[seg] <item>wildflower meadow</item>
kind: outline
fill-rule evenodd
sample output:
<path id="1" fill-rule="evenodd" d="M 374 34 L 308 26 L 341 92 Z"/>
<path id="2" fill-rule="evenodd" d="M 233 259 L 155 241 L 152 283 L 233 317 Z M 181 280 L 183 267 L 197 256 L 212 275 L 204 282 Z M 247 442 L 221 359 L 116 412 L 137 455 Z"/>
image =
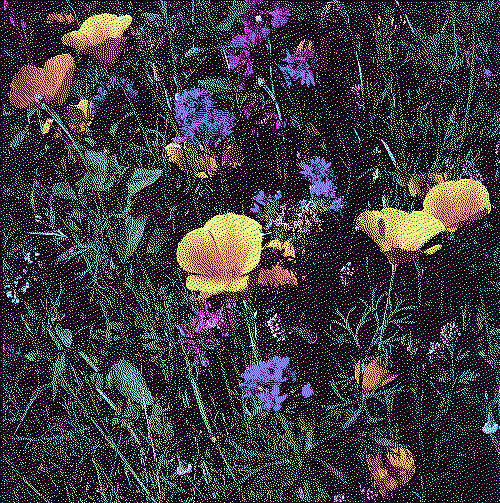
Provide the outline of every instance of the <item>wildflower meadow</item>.
<path id="1" fill-rule="evenodd" d="M 62 503 L 181 503 L 210 501 L 447 502 L 491 502 L 500 499 L 500 4 L 499 0 L 466 1 L 168 0 L 149 1 L 3 0 L 2 19 L 2 256 L 2 501 Z"/>

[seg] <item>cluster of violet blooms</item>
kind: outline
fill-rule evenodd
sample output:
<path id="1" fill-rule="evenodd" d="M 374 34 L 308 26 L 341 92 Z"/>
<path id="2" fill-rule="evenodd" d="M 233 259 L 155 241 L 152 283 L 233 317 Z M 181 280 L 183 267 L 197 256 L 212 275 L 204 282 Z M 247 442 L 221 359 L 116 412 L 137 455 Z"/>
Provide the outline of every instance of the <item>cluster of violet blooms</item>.
<path id="1" fill-rule="evenodd" d="M 244 90 L 248 84 L 248 80 L 254 73 L 252 55 L 251 50 L 266 42 L 270 43 L 270 28 L 282 28 L 288 21 L 291 14 L 287 7 L 277 1 L 271 6 L 271 10 L 266 9 L 268 2 L 264 0 L 247 0 L 250 9 L 241 16 L 245 34 L 239 34 L 231 40 L 231 46 L 227 52 L 227 63 L 230 70 L 237 74 L 239 89 Z M 300 85 L 315 85 L 314 77 L 312 71 L 315 67 L 314 53 L 305 49 L 298 54 L 290 54 L 288 50 L 284 61 L 286 65 L 279 67 L 282 73 L 285 84 L 289 89 L 294 81 L 300 81 Z"/>
<path id="2" fill-rule="evenodd" d="M 227 319 L 224 318 L 224 309 L 213 310 L 209 302 L 205 300 L 193 297 L 192 299 L 198 302 L 200 307 L 192 323 L 191 328 L 181 325 L 178 326 L 182 342 L 185 348 L 194 359 L 194 364 L 198 367 L 208 367 L 209 361 L 206 354 L 207 350 L 215 349 L 219 343 L 218 339 L 212 335 L 217 328 L 224 337 L 229 336 L 229 331 L 237 316 L 241 316 L 240 311 L 235 308 L 235 304 L 227 303 L 226 307 L 227 311 Z"/>
<path id="3" fill-rule="evenodd" d="M 295 382 L 297 378 L 296 374 L 289 366 L 290 361 L 289 357 L 283 357 L 275 356 L 267 361 L 261 361 L 248 367 L 242 375 L 244 382 L 239 385 L 244 392 L 242 397 L 244 400 L 253 397 L 257 397 L 262 403 L 263 409 L 267 411 L 279 411 L 288 394 L 281 395 L 280 386 L 290 379 Z M 303 397 L 308 398 L 314 394 L 313 390 L 309 382 L 301 390 Z"/>

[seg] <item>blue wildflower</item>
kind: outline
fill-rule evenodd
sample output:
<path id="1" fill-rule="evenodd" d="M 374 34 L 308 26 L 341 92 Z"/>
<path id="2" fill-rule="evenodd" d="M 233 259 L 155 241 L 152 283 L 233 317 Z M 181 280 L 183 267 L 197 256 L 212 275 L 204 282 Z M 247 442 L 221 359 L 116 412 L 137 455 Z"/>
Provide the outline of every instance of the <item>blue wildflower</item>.
<path id="1" fill-rule="evenodd" d="M 310 383 L 309 383 L 304 386 L 303 387 L 301 391 L 302 395 L 306 398 L 308 398 L 314 394 L 314 392 L 312 388 Z"/>
<path id="2" fill-rule="evenodd" d="M 331 162 L 327 164 L 326 160 L 318 157 L 310 161 L 310 164 L 303 164 L 303 170 L 299 172 L 311 181 L 310 192 L 311 196 L 324 197 L 333 199 L 330 209 L 337 211 L 342 210 L 343 203 L 341 197 L 337 197 L 335 192 L 337 188 L 333 183 L 334 173 L 330 170 Z"/>
<path id="3" fill-rule="evenodd" d="M 314 69 L 315 65 L 314 53 L 305 49 L 298 54 L 294 53 L 291 56 L 287 49 L 287 55 L 284 60 L 287 64 L 285 67 L 280 67 L 286 82 L 287 87 L 290 88 L 293 80 L 300 80 L 301 85 L 307 85 L 308 88 L 311 83 L 314 87 L 315 85 L 314 77 L 312 71 Z"/>
<path id="4" fill-rule="evenodd" d="M 240 384 L 244 391 L 243 399 L 257 396 L 263 404 L 264 409 L 277 411 L 281 409 L 281 403 L 286 399 L 288 395 L 280 395 L 280 386 L 289 379 L 296 380 L 296 373 L 290 369 L 289 364 L 290 360 L 287 356 L 283 358 L 276 356 L 267 362 L 262 361 L 247 368 L 242 376 L 246 382 Z"/>
<path id="5" fill-rule="evenodd" d="M 176 97 L 175 108 L 175 115 L 178 123 L 183 134 L 192 140 L 195 139 L 200 143 L 210 148 L 216 148 L 220 141 L 223 140 L 233 133 L 233 128 L 236 122 L 236 117 L 227 110 L 220 110 L 216 108 L 211 92 L 204 89 L 193 88 L 193 89 L 186 91 Z"/>
<path id="6" fill-rule="evenodd" d="M 125 77 L 118 79 L 114 76 L 112 76 L 107 83 L 98 87 L 96 95 L 91 100 L 91 108 L 94 115 L 99 112 L 109 97 L 113 92 L 122 88 L 130 98 L 136 98 L 139 93 L 134 87 L 134 83 L 129 78 Z"/>
<path id="7" fill-rule="evenodd" d="M 253 213 L 260 214 L 263 207 L 270 202 L 274 200 L 275 201 L 279 200 L 282 196 L 281 191 L 277 191 L 274 196 L 266 195 L 264 191 L 260 190 L 252 199 L 254 201 L 254 205 L 249 209 Z"/>

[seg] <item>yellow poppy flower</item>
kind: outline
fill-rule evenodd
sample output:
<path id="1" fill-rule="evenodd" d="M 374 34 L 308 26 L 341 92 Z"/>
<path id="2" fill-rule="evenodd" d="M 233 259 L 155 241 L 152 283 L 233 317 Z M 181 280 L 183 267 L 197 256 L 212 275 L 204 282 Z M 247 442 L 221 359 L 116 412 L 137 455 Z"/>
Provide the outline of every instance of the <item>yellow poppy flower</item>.
<path id="1" fill-rule="evenodd" d="M 469 226 L 482 218 L 491 212 L 491 205 L 487 188 L 481 182 L 471 179 L 462 179 L 455 181 L 448 181 L 435 186 L 427 194 L 423 202 L 423 210 L 443 222 L 448 231 L 453 232 L 460 228 Z"/>
<path id="2" fill-rule="evenodd" d="M 15 74 L 11 82 L 9 96 L 9 100 L 12 105 L 19 109 L 28 109 L 39 108 L 39 104 L 36 101 L 36 96 L 40 95 L 49 106 L 58 107 L 62 106 L 69 96 L 71 89 L 75 67 L 75 62 L 73 58 L 70 54 L 62 54 L 49 59 L 44 65 L 42 69 L 31 65 L 25 65 Z"/>
<path id="3" fill-rule="evenodd" d="M 73 135 L 79 137 L 86 137 L 88 132 L 87 128 L 91 123 L 93 118 L 89 101 L 84 99 L 80 101 L 77 105 L 70 104 L 66 108 L 63 115 L 65 123 L 67 124 L 68 128 Z M 49 118 L 45 122 L 42 128 L 42 134 L 44 135 L 48 133 L 53 122 L 53 119 Z M 60 128 L 57 128 L 53 138 L 58 138 L 62 136 L 62 132 Z"/>
<path id="4" fill-rule="evenodd" d="M 446 229 L 442 222 L 425 211 L 416 211 L 409 213 L 393 208 L 385 208 L 380 211 L 366 211 L 357 216 L 356 223 L 358 228 L 372 238 L 393 265 L 409 263 L 423 253 L 432 254 L 441 248 L 440 244 L 426 250 L 422 250 L 426 243 Z"/>
<path id="5" fill-rule="evenodd" d="M 262 247 L 262 225 L 247 216 L 228 213 L 224 215 L 218 215 L 209 220 L 203 227 L 190 232 L 182 239 L 177 248 L 177 261 L 181 268 L 190 274 L 187 279 L 186 286 L 189 290 L 199 290 L 205 298 L 214 295 L 226 292 L 242 292 L 248 287 L 248 274 L 259 264 Z"/>
<path id="6" fill-rule="evenodd" d="M 127 38 L 122 35 L 132 22 L 132 18 L 130 15 L 120 16 L 106 13 L 92 16 L 85 21 L 81 26 L 79 30 L 65 34 L 62 38 L 62 43 L 79 51 L 89 55 L 92 61 L 103 67 L 109 67 L 116 64 L 125 45 Z"/>
<path id="7" fill-rule="evenodd" d="M 172 142 L 165 147 L 169 161 L 175 164 L 180 168 L 184 154 L 182 147 L 179 143 Z"/>
<path id="8" fill-rule="evenodd" d="M 379 388 L 387 384 L 397 378 L 398 376 L 387 371 L 384 367 L 379 364 L 377 360 L 372 360 L 367 366 L 363 374 L 362 389 L 363 393 L 367 393 L 377 388 Z M 355 380 L 359 383 L 361 368 L 361 361 L 358 361 L 355 367 Z"/>

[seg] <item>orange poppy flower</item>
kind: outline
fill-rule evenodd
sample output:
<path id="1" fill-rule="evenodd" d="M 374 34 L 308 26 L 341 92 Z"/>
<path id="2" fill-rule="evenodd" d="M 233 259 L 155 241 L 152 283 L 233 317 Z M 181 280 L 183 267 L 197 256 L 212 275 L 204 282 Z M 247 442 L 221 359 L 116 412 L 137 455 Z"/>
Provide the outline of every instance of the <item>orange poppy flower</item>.
<path id="1" fill-rule="evenodd" d="M 448 178 L 448 173 L 437 173 L 435 174 L 421 174 L 415 175 L 409 180 L 407 184 L 409 192 L 411 197 L 418 197 L 423 200 L 430 189 L 430 188 L 441 183 L 444 183 Z"/>
<path id="2" fill-rule="evenodd" d="M 422 250 L 428 242 L 446 229 L 442 222 L 425 211 L 415 211 L 411 213 L 407 213 L 401 210 L 392 208 L 385 208 L 380 211 L 365 211 L 356 217 L 356 224 L 360 230 L 372 238 L 391 263 L 395 265 L 409 263 L 423 253 L 432 254 L 440 249 L 442 245 L 436 245 L 426 250 Z"/>
<path id="3" fill-rule="evenodd" d="M 75 68 L 75 62 L 72 56 L 68 54 L 62 54 L 49 59 L 42 69 L 31 65 L 25 65 L 15 74 L 10 85 L 9 100 L 12 105 L 19 109 L 28 109 L 39 108 L 39 104 L 36 101 L 36 96 L 40 95 L 49 106 L 57 107 L 62 106 L 69 96 L 73 80 L 73 76 Z"/>
<path id="4" fill-rule="evenodd" d="M 301 54 L 306 50 L 314 53 L 314 46 L 312 41 L 304 39 L 300 43 L 297 47 L 295 52 L 297 56 Z"/>
<path id="5" fill-rule="evenodd" d="M 279 259 L 277 263 L 273 265 L 271 269 L 259 268 L 257 284 L 260 286 L 271 288 L 277 288 L 291 286 L 298 286 L 298 282 L 296 274 L 292 271 L 284 267 L 284 261 L 295 262 L 295 251 L 293 246 L 288 240 L 283 242 L 276 239 L 268 243 L 264 248 L 275 248 L 284 252 L 283 253 L 282 258 Z"/>
<path id="6" fill-rule="evenodd" d="M 127 40 L 123 35 L 132 22 L 132 18 L 130 15 L 120 16 L 105 13 L 92 16 L 85 21 L 81 26 L 79 30 L 65 34 L 62 38 L 62 43 L 88 55 L 96 64 L 102 67 L 109 67 L 116 64 L 125 45 Z"/>
<path id="7" fill-rule="evenodd" d="M 415 461 L 413 455 L 409 449 L 399 446 L 399 447 L 390 449 L 386 455 L 380 453 L 376 455 L 368 454 L 366 458 L 369 469 L 373 477 L 375 487 L 383 500 L 389 499 L 393 496 L 395 491 L 409 483 L 415 472 Z"/>
<path id="8" fill-rule="evenodd" d="M 218 166 L 214 155 L 210 149 L 201 146 L 202 153 L 196 158 L 196 163 L 200 171 L 197 175 L 197 177 L 202 178 L 207 178 L 213 176 L 217 170 Z"/>
<path id="9" fill-rule="evenodd" d="M 363 373 L 362 392 L 367 393 L 377 388 L 379 388 L 387 384 L 397 378 L 398 376 L 389 372 L 374 359 L 368 364 Z M 359 383 L 361 368 L 361 361 L 358 361 L 355 367 L 355 380 Z"/>
<path id="10" fill-rule="evenodd" d="M 259 262 L 262 249 L 262 225 L 247 216 L 228 213 L 224 215 L 218 215 L 209 220 L 203 227 L 190 232 L 182 239 L 177 248 L 177 262 L 189 275 L 186 281 L 186 286 L 189 290 L 200 291 L 204 298 L 227 292 L 241 292 L 247 289 L 249 273 L 256 268 Z"/>
<path id="11" fill-rule="evenodd" d="M 448 181 L 435 186 L 427 194 L 423 202 L 423 207 L 424 211 L 438 219 L 443 223 L 448 231 L 453 232 L 460 228 L 469 226 L 482 218 L 491 212 L 491 205 L 487 188 L 481 182 L 471 179 L 461 179 L 456 181 Z"/>

